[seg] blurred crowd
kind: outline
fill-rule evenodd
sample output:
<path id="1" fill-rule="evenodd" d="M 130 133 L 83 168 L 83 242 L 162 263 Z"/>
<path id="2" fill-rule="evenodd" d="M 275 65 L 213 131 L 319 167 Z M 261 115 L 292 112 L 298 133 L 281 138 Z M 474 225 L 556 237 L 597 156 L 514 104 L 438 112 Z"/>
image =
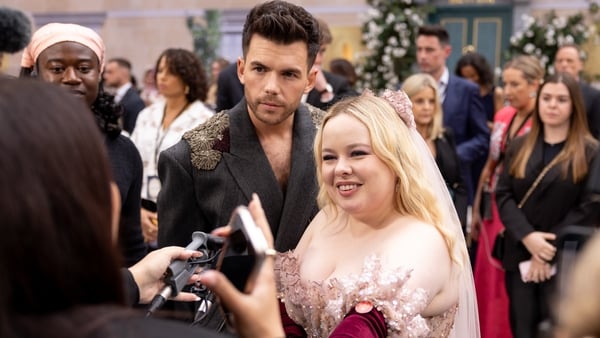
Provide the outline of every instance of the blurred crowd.
<path id="1" fill-rule="evenodd" d="M 460 333 L 486 338 L 580 337 L 600 335 L 596 322 L 599 294 L 589 281 L 600 272 L 596 253 L 600 243 L 593 233 L 600 224 L 600 91 L 580 79 L 585 60 L 580 46 L 568 42 L 560 46 L 554 60 L 554 74 L 546 74 L 538 58 L 521 54 L 505 62 L 498 80 L 485 56 L 469 49 L 450 70 L 446 62 L 453 52 L 448 31 L 441 25 L 422 25 L 417 32 L 415 73 L 402 81 L 395 94 L 376 95 L 357 87 L 355 64 L 343 58 L 333 58 L 327 66 L 323 59 L 333 39 L 328 23 L 282 1 L 277 0 L 256 6 L 247 17 L 242 40 L 244 55 L 235 61 L 218 57 L 207 64 L 190 50 L 168 47 L 139 81 L 132 75 L 136 62 L 125 55 L 105 60 L 104 40 L 93 30 L 76 24 L 50 23 L 32 32 L 27 18 L 20 11 L 0 6 L 1 53 L 23 53 L 19 79 L 0 74 L 0 111 L 3 129 L 0 148 L 9 155 L 0 168 L 3 190 L 2 218 L 10 224 L 0 243 L 4 277 L 0 285 L 0 336 L 18 336 L 40 316 L 74 310 L 74 305 L 124 305 L 127 292 L 137 292 L 129 303 L 148 302 L 143 277 L 160 284 L 162 271 L 149 273 L 148 266 L 167 268 L 155 258 L 189 259 L 179 251 L 166 253 L 165 248 L 186 246 L 193 231 L 211 232 L 227 223 L 234 207 L 251 203 L 254 216 L 272 248 L 283 254 L 293 249 L 295 256 L 282 256 L 287 267 L 278 260 L 259 278 L 269 288 L 246 294 L 216 289 L 238 316 L 237 333 L 248 337 L 270 334 L 296 336 L 344 335 L 361 326 L 354 336 L 447 336 Z M 372 255 L 383 258 L 382 269 L 401 275 L 397 265 L 410 265 L 416 285 L 398 283 L 398 291 L 408 286 L 424 289 L 430 298 L 424 304 L 411 300 L 430 329 L 422 331 L 396 318 L 401 311 L 380 301 L 375 293 L 335 315 L 323 311 L 316 320 L 295 304 L 327 299 L 326 291 L 315 298 L 297 298 L 284 286 L 290 276 L 326 282 L 367 270 L 361 264 Z M 39 253 L 64 251 L 64 267 L 59 257 L 43 256 L 29 270 L 11 263 L 10 254 L 20 242 L 43 241 Z M 72 324 L 55 322 L 54 327 L 62 331 L 97 317 L 104 323 L 130 314 L 125 308 L 79 313 Z M 283 316 L 255 329 L 250 326 L 267 320 L 248 315 L 250 300 L 269 299 L 260 309 Z M 27 291 L 29 278 L 38 278 L 43 285 L 50 274 L 62 274 L 46 290 L 54 297 Z M 423 176 L 428 167 L 410 157 L 432 158 L 439 172 L 443 188 L 434 188 L 437 178 Z M 451 211 L 428 204 L 430 194 L 448 194 Z M 170 311 L 184 317 L 197 311 L 198 305 L 172 303 Z M 64 296 L 95 278 L 101 279 L 87 289 L 103 294 Z M 431 280 L 419 279 L 422 267 L 441 262 Z M 417 144 L 408 135 L 413 129 L 424 143 L 425 154 L 409 153 Z M 385 224 L 401 224 L 409 229 L 401 233 L 372 230 Z M 31 83 L 31 79 L 65 87 L 69 95 Z M 96 271 L 78 280 L 66 281 L 83 266 Z M 43 109 L 68 119 L 36 119 Z M 280 10 L 276 23 L 266 22 L 271 5 Z M 462 313 L 470 289 L 474 305 L 471 313 Z M 432 234 L 419 232 L 420 221 L 434 226 Z M 80 110 L 90 110 L 94 119 L 78 121 Z M 477 322 L 465 329 L 460 322 L 465 315 Z M 341 283 L 332 285 L 341 294 L 352 291 Z M 403 119 L 388 123 L 386 109 Z M 343 257 L 345 253 L 362 257 L 357 264 Z M 216 276 L 204 275 L 206 285 L 213 287 Z M 128 321 L 109 330 L 137 327 Z M 405 249 L 388 247 L 386 236 Z M 443 226 L 456 220 L 459 232 Z M 44 155 L 41 146 L 56 154 L 56 159 Z M 60 169 L 74 181 L 58 179 Z M 123 278 L 132 286 L 124 290 L 119 284 Z M 118 253 L 111 248 L 111 234 L 115 237 Z M 155 323 L 157 332 L 168 332 L 168 328 Z M 7 111 L 20 112 L 30 120 L 11 115 Z M 275 278 L 280 305 L 275 307 Z M 419 261 L 399 258 L 416 254 Z M 103 244 L 87 243 L 86 236 Z M 65 202 L 52 206 L 53 198 Z M 42 301 L 54 306 L 35 306 Z"/>

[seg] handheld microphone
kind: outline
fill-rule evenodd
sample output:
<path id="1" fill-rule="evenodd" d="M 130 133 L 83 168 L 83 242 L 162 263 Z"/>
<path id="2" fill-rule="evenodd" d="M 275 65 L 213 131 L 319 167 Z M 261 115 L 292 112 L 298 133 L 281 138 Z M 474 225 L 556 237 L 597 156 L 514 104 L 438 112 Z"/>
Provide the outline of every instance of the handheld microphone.
<path id="1" fill-rule="evenodd" d="M 26 47 L 31 38 L 31 25 L 30 21 L 24 13 L 20 11 L 6 7 L 0 7 L 0 52 L 14 53 L 19 51 Z"/>
<path id="2" fill-rule="evenodd" d="M 159 293 L 154 296 L 146 314 L 147 317 L 163 306 L 168 298 L 177 296 L 181 291 L 198 266 L 207 262 L 207 257 L 201 257 L 197 259 L 192 258 L 188 260 L 176 260 L 171 263 L 167 269 L 163 280 L 166 285 Z M 192 233 L 192 241 L 184 249 L 196 251 L 202 247 L 206 247 L 210 250 L 220 248 L 224 242 L 223 238 L 207 234 L 203 232 L 197 231 Z M 208 254 L 208 250 L 201 250 L 204 254 Z"/>

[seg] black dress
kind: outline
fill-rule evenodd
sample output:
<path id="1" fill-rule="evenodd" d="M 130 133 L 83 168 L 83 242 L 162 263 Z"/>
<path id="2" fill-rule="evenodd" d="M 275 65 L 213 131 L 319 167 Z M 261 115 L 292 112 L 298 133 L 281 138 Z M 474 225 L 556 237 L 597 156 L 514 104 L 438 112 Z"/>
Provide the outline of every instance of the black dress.
<path id="1" fill-rule="evenodd" d="M 137 149 L 133 143 L 126 137 L 121 134 L 116 137 L 112 138 L 106 135 L 105 140 L 112 169 L 113 178 L 119 189 L 121 200 L 121 208 L 119 228 L 119 245 L 123 258 L 123 265 L 128 267 L 134 264 L 143 258 L 147 254 L 147 249 L 142 235 L 140 221 L 141 192 L 143 169 L 141 158 Z"/>
<path id="2" fill-rule="evenodd" d="M 466 221 L 468 202 L 468 197 L 460 167 L 460 161 L 457 154 L 453 133 L 447 127 L 442 136 L 438 137 L 434 141 L 436 152 L 435 160 L 450 192 L 464 233 L 466 233 Z"/>

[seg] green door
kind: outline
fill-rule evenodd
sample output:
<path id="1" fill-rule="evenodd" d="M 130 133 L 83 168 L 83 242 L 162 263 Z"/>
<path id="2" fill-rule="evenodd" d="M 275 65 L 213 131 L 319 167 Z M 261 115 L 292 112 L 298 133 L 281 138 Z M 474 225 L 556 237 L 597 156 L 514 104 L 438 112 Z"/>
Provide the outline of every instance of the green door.
<path id="1" fill-rule="evenodd" d="M 507 5 L 478 5 L 464 6 L 438 6 L 435 12 L 430 15 L 430 22 L 440 24 L 448 30 L 452 49 L 451 55 L 448 59 L 447 64 L 449 71 L 453 73 L 457 62 L 465 50 L 472 50 L 484 55 L 493 68 L 501 67 L 505 60 L 502 59 L 503 51 L 508 48 L 512 29 L 512 8 Z"/>

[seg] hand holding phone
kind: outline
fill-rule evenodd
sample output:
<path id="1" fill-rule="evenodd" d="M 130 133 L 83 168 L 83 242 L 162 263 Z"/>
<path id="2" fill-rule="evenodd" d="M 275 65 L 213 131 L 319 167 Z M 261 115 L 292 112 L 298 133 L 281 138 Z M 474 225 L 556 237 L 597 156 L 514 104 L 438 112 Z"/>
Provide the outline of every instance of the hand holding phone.
<path id="1" fill-rule="evenodd" d="M 276 291 L 274 267 L 274 260 L 270 259 L 274 254 L 272 236 L 258 196 L 254 194 L 251 202 L 248 207 L 258 227 L 258 232 L 266 242 L 266 248 L 263 262 L 254 278 L 254 284 L 249 288 L 244 288 L 246 292 L 241 292 L 220 273 L 215 270 L 209 270 L 200 275 L 200 281 L 218 295 L 220 305 L 226 304 L 235 316 L 235 326 L 237 334 L 242 337 L 281 337 L 285 336 L 282 325 L 279 310 L 279 302 L 276 297 Z M 228 227 L 216 231 L 212 234 L 227 237 L 233 230 L 233 223 Z"/>
<path id="2" fill-rule="evenodd" d="M 247 207 L 243 206 L 239 206 L 234 210 L 229 224 L 231 231 L 228 237 L 225 241 L 217 266 L 217 270 L 221 271 L 236 287 L 240 291 L 247 293 L 252 291 L 256 277 L 264 261 L 268 248 L 266 240 L 260 229 L 256 225 Z"/>
<path id="3" fill-rule="evenodd" d="M 253 289 L 259 272 L 264 262 L 268 248 L 267 242 L 261 231 L 255 223 L 247 207 L 243 206 L 239 206 L 234 211 L 231 217 L 229 224 L 231 231 L 224 244 L 217 265 L 217 270 L 224 274 L 229 280 L 240 292 L 251 293 Z M 233 321 L 227 308 L 219 301 L 224 316 L 230 326 L 233 326 Z"/>

